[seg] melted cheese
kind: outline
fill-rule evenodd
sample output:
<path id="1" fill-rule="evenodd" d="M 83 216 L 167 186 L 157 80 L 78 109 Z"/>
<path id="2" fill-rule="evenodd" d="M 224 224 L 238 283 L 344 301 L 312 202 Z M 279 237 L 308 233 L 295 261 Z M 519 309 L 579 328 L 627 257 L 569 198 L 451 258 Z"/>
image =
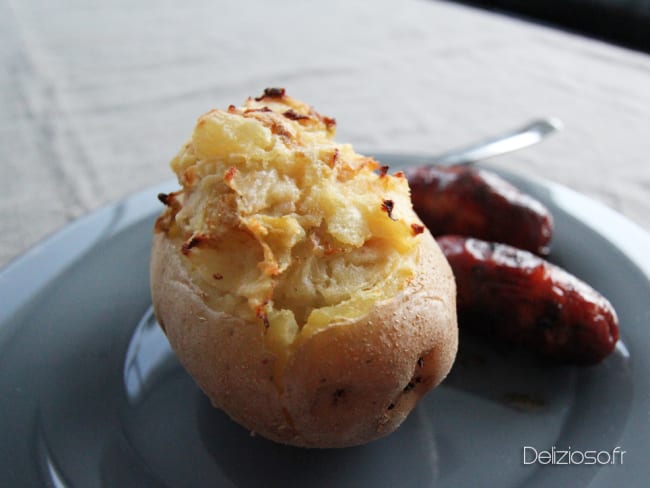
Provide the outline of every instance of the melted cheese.
<path id="1" fill-rule="evenodd" d="M 413 276 L 419 237 L 412 226 L 421 224 L 412 209 L 406 178 L 377 172 L 379 164 L 372 159 L 358 154 L 349 146 L 334 142 L 334 120 L 320 115 L 307 105 L 278 92 L 267 92 L 267 96 L 247 100 L 243 106 L 211 111 L 200 117 L 191 137 L 170 164 L 183 189 L 174 194 L 175 204 L 167 209 L 165 231 L 185 242 L 181 248 L 193 279 L 203 291 L 204 300 L 213 308 L 249 320 L 258 320 L 265 328 L 267 346 L 283 358 L 297 337 L 311 334 L 330 324 L 360 317 L 368 312 L 374 303 L 395 296 Z"/>

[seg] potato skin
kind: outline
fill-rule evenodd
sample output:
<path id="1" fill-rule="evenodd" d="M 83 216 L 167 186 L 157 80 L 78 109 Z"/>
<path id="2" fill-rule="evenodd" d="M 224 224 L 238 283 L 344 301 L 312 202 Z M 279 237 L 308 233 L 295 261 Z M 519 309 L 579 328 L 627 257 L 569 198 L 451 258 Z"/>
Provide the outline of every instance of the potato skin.
<path id="1" fill-rule="evenodd" d="M 386 435 L 396 429 L 426 392 L 440 383 L 450 370 L 456 355 L 458 340 L 456 317 L 455 283 L 450 267 L 429 232 L 425 230 L 420 244 L 417 273 L 405 289 L 392 299 L 377 303 L 369 313 L 356 319 L 335 323 L 307 337 L 299 337 L 292 346 L 293 351 L 283 372 L 279 388 L 273 378 L 275 356 L 265 348 L 263 326 L 221 313 L 206 306 L 202 298 L 203 291 L 191 281 L 179 250 L 181 243 L 173 241 L 160 231 L 154 234 L 151 264 L 151 287 L 155 313 L 180 361 L 215 406 L 224 410 L 231 418 L 257 434 L 277 442 L 305 447 L 332 448 L 362 444 Z"/>

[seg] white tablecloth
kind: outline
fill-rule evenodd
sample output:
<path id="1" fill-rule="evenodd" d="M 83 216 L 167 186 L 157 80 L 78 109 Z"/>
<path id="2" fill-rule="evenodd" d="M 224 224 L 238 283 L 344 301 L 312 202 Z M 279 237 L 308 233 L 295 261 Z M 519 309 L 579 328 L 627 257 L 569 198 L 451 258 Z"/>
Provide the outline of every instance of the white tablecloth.
<path id="1" fill-rule="evenodd" d="M 564 121 L 567 129 L 537 147 L 494 161 L 498 165 L 561 182 L 607 204 L 650 231 L 650 166 L 648 162 L 650 126 L 650 56 L 517 20 L 445 2 L 424 0 L 355 2 L 340 0 L 321 2 L 299 0 L 230 2 L 220 0 L 81 2 L 18 1 L 0 0 L 0 167 L 0 266 L 74 219 L 102 205 L 172 176 L 167 164 L 189 134 L 197 117 L 206 110 L 238 103 L 270 86 L 280 86 L 338 121 L 338 139 L 372 152 L 436 153 L 516 126 L 536 116 L 553 115 Z"/>

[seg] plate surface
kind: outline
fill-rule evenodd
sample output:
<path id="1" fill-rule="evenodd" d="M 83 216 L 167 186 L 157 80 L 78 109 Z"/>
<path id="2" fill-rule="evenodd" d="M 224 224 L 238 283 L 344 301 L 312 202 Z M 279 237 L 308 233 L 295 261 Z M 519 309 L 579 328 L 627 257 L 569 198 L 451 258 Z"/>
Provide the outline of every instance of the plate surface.
<path id="1" fill-rule="evenodd" d="M 543 201 L 555 215 L 556 231 L 551 259 L 577 275 L 608 297 L 618 311 L 622 338 L 615 352 L 597 367 L 545 367 L 517 353 L 489 349 L 463 336 L 458 360 L 444 384 L 428 395 L 396 433 L 366 446 L 336 450 L 307 450 L 278 445 L 250 435 L 210 404 L 178 364 L 151 315 L 147 268 L 153 221 L 161 209 L 155 194 L 175 189 L 173 182 L 149 189 L 74 223 L 9 265 L 0 274 L 0 478 L 2 486 L 302 486 L 643 486 L 650 475 L 650 387 L 650 364 L 645 349 L 650 340 L 650 236 L 615 212 L 560 185 L 507 174 L 506 178 Z M 614 465 L 602 453 L 597 464 L 547 465 L 531 461 L 535 451 L 558 450 L 607 452 Z M 393 168 L 421 162 L 417 156 L 377 156 Z M 615 448 L 625 453 L 611 458 Z"/>

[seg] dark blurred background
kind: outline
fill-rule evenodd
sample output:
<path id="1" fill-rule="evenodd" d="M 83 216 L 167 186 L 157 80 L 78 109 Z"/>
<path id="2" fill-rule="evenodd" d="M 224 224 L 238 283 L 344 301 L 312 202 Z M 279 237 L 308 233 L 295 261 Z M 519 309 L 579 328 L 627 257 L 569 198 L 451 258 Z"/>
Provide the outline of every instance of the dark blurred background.
<path id="1" fill-rule="evenodd" d="M 511 15 L 538 22 L 644 52 L 650 53 L 650 0 L 459 0 L 457 2 Z"/>

